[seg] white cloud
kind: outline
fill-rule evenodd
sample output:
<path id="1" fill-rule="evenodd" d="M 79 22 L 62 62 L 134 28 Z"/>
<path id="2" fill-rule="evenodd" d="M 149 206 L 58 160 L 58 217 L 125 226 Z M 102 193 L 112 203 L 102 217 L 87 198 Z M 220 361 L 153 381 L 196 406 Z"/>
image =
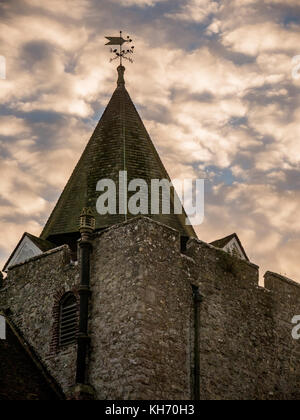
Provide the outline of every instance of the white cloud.
<path id="1" fill-rule="evenodd" d="M 299 51 L 299 34 L 298 30 L 286 29 L 278 24 L 267 22 L 254 24 L 247 24 L 237 27 L 230 31 L 225 31 L 223 35 L 223 43 L 226 47 L 238 52 L 254 56 L 260 53 L 266 52 L 287 51 L 291 53 L 291 57 Z"/>
<path id="2" fill-rule="evenodd" d="M 54 12 L 56 16 L 62 15 L 76 19 L 82 19 L 84 15 L 88 13 L 89 8 L 89 4 L 90 4 L 88 0 L 53 0 L 49 1 L 31 0 L 24 0 L 30 6 L 38 8 L 54 14 Z"/>
<path id="3" fill-rule="evenodd" d="M 125 7 L 136 6 L 142 7 L 149 6 L 153 6 L 158 3 L 160 3 L 165 1 L 167 0 L 112 0 L 113 2 Z"/>
<path id="4" fill-rule="evenodd" d="M 28 134 L 30 130 L 26 122 L 22 119 L 12 116 L 0 116 L 0 136 L 18 136 L 22 134 L 24 135 Z"/>
<path id="5" fill-rule="evenodd" d="M 216 13 L 222 9 L 222 7 L 219 2 L 211 0 L 189 0 L 181 7 L 179 12 L 171 13 L 167 14 L 167 16 L 173 19 L 188 21 L 194 21 L 199 23 L 204 21 L 209 16 Z"/>

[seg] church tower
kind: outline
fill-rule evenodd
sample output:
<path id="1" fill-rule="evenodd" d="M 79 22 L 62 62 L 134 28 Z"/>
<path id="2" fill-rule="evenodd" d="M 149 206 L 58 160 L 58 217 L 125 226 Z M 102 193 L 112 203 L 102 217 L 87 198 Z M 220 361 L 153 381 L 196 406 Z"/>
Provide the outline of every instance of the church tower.
<path id="1" fill-rule="evenodd" d="M 114 182 L 118 192 L 120 187 L 120 173 L 126 173 L 126 184 L 139 178 L 150 186 L 152 180 L 166 180 L 171 183 L 169 176 L 125 87 L 124 65 L 117 67 L 117 86 L 101 118 L 39 238 L 28 233 L 24 234 L 4 269 L 9 272 L 4 285 L 13 285 L 0 295 L 0 307 L 10 323 L 12 331 L 20 331 L 21 345 L 29 345 L 34 349 L 49 375 L 52 392 L 58 389 L 57 396 L 73 399 L 112 399 L 167 398 L 178 377 L 182 384 L 174 394 L 178 399 L 182 394 L 188 399 L 191 395 L 189 351 L 187 353 L 186 340 L 190 335 L 190 312 L 180 309 L 185 299 L 189 308 L 193 297 L 191 285 L 175 280 L 180 270 L 176 265 L 183 245 L 191 238 L 197 238 L 193 227 L 186 223 L 187 217 L 183 208 L 181 214 L 163 212 L 163 196 L 160 190 L 160 210 L 153 215 L 151 211 L 150 187 L 147 191 L 148 211 L 141 215 L 133 214 L 127 208 L 122 212 L 99 214 L 96 209 L 99 192 L 97 186 L 99 180 L 108 179 Z M 155 359 L 158 363 L 152 373 L 141 373 L 142 366 L 152 364 Z M 116 194 L 117 210 L 124 205 L 124 197 Z M 171 190 L 170 199 L 174 211 L 175 192 Z M 27 324 L 29 319 L 40 319 L 38 323 Z M 148 391 L 147 381 L 154 383 Z M 127 201 L 132 197 L 133 191 L 129 191 Z M 177 340 L 177 350 L 172 347 Z M 154 330 L 159 332 L 153 339 Z"/>
<path id="2" fill-rule="evenodd" d="M 119 65 L 117 86 L 108 105 L 69 180 L 40 237 L 25 232 L 5 266 L 6 278 L 0 278 L 0 399 L 141 400 L 258 399 L 300 399 L 299 342 L 293 338 L 291 321 L 300 308 L 300 284 L 270 271 L 265 274 L 265 288 L 259 285 L 259 268 L 250 261 L 237 235 L 233 234 L 208 244 L 198 239 L 184 212 L 165 214 L 162 210 L 154 214 L 149 210 L 139 216 L 128 211 L 102 214 L 95 211 L 99 195 L 97 188 L 99 180 L 110 179 L 120 188 L 120 173 L 127 172 L 127 183 L 138 178 L 148 184 L 154 179 L 170 179 L 125 87 L 124 67 Z M 124 197 L 118 196 L 117 207 L 122 207 Z"/>

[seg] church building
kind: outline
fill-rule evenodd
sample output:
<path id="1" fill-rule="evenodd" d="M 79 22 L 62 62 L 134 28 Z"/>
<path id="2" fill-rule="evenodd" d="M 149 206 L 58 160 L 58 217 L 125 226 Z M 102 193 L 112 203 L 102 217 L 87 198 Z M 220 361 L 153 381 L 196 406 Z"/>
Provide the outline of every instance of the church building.
<path id="1" fill-rule="evenodd" d="M 5 322 L 6 330 L 5 339 L 0 339 L 0 400 L 194 400 L 217 399 L 300 399 L 300 342 L 292 337 L 292 319 L 300 310 L 300 284 L 273 272 L 266 272 L 264 288 L 259 285 L 259 269 L 249 259 L 236 233 L 208 244 L 198 238 L 193 227 L 186 223 L 186 214 L 158 212 L 139 215 L 127 211 L 101 214 L 97 210 L 98 180 L 111 179 L 120 188 L 120 172 L 127 172 L 127 182 L 140 178 L 150 184 L 153 179 L 171 180 L 125 87 L 124 68 L 121 64 L 118 68 L 117 86 L 93 134 L 39 237 L 25 232 L 3 269 L 8 275 L 0 281 L 0 316 Z M 124 206 L 124 197 L 117 195 L 117 208 Z M 174 191 L 170 198 L 173 204 L 176 198 Z"/>

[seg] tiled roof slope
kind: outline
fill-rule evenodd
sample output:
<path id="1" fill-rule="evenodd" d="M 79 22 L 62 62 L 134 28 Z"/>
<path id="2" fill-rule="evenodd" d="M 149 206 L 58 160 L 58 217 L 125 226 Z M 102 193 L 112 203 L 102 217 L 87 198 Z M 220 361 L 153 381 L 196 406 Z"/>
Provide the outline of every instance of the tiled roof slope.
<path id="1" fill-rule="evenodd" d="M 11 322 L 7 320 L 6 331 L 6 340 L 0 340 L 0 400 L 61 400 L 65 399 L 64 395 L 52 377 L 48 373 L 32 350 L 19 334 Z"/>
<path id="2" fill-rule="evenodd" d="M 218 240 L 216 240 L 210 243 L 212 245 L 218 248 L 224 248 L 233 238 L 237 236 L 235 233 L 234 233 Z"/>
<path id="3" fill-rule="evenodd" d="M 123 77 L 125 68 L 120 66 L 118 70 L 119 76 L 118 85 L 92 136 L 70 178 L 41 235 L 42 239 L 48 239 L 54 236 L 78 231 L 79 216 L 82 208 L 88 206 L 95 209 L 97 198 L 101 194 L 95 190 L 98 180 L 107 178 L 113 179 L 118 187 L 119 171 L 124 170 L 124 157 L 126 164 L 126 169 L 128 173 L 128 182 L 132 179 L 142 178 L 150 185 L 151 179 L 170 179 L 134 105 L 126 89 Z M 193 227 L 185 225 L 185 215 L 154 215 L 148 214 L 148 216 L 177 230 L 183 235 L 190 236 L 196 236 Z M 102 216 L 96 213 L 96 229 L 104 228 L 125 221 L 124 215 L 106 215 Z M 128 218 L 135 217 L 129 214 Z"/>

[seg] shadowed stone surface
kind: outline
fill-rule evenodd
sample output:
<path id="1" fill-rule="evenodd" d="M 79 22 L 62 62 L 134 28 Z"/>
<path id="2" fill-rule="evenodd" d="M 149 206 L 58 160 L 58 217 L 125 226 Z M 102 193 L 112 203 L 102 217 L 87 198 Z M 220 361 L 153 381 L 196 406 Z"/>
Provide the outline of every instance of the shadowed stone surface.
<path id="1" fill-rule="evenodd" d="M 7 322 L 6 331 L 6 340 L 0 340 L 0 400 L 58 400 L 62 398 L 62 394 L 54 391 L 40 369 L 36 365 L 31 357 L 26 344 L 22 345 L 20 340 Z"/>
<path id="2" fill-rule="evenodd" d="M 180 253 L 180 237 L 178 232 L 148 218 L 138 217 L 94 235 L 91 263 L 91 308 L 89 320 L 91 343 L 88 361 L 88 383 L 94 388 L 96 399 L 194 399 L 194 369 L 196 356 L 200 365 L 200 399 L 300 399 L 300 342 L 292 338 L 292 318 L 300 312 L 300 285 L 277 274 L 267 272 L 265 279 L 265 288 L 258 286 L 258 266 L 236 258 L 217 248 L 195 239 L 188 240 L 186 254 Z M 10 308 L 12 318 L 52 374 L 68 396 L 74 384 L 76 346 L 67 347 L 64 351 L 50 352 L 53 333 L 53 309 L 58 289 L 72 290 L 79 284 L 78 268 L 70 263 L 70 252 L 67 247 L 61 247 L 11 269 L 0 293 L 0 308 Z M 199 354 L 194 354 L 194 309 L 192 285 L 200 287 Z"/>
<path id="3" fill-rule="evenodd" d="M 25 339 L 34 350 L 47 369 L 65 391 L 74 384 L 76 353 L 76 344 L 61 349 L 53 347 L 53 343 L 56 339 L 58 332 L 55 328 L 55 322 L 56 296 L 75 289 L 79 282 L 79 276 L 78 267 L 70 263 L 70 251 L 67 245 L 47 252 L 9 270 L 4 290 L 0 291 L 0 310 L 9 308 L 12 320 Z"/>

